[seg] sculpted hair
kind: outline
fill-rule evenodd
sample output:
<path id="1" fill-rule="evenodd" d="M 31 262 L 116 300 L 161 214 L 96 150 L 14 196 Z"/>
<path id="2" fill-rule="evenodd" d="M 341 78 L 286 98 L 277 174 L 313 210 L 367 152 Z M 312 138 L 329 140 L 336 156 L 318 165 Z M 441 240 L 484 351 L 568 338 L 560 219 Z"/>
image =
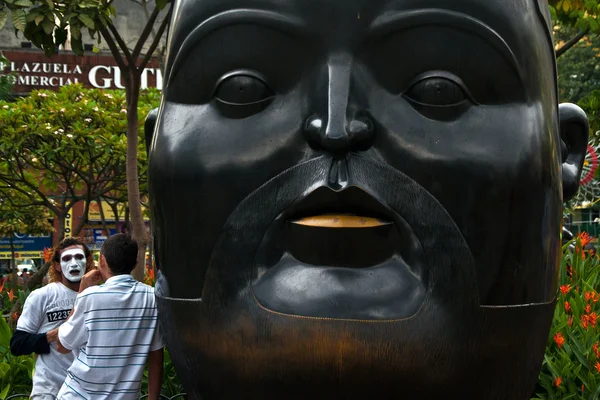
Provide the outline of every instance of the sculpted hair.
<path id="1" fill-rule="evenodd" d="M 59 244 L 55 246 L 51 259 L 52 267 L 48 269 L 49 281 L 52 282 L 60 282 L 62 279 L 62 271 L 55 268 L 56 264 L 60 265 L 60 258 L 62 250 L 72 246 L 82 246 L 86 259 L 86 272 L 92 269 L 94 264 L 93 258 L 89 249 L 85 244 L 85 243 L 78 238 L 74 237 L 70 237 L 62 240 Z"/>
<path id="2" fill-rule="evenodd" d="M 128 234 L 116 234 L 107 239 L 102 246 L 101 253 L 104 257 L 109 268 L 113 275 L 129 274 L 135 267 L 137 263 L 137 258 L 138 246 L 136 241 Z"/>

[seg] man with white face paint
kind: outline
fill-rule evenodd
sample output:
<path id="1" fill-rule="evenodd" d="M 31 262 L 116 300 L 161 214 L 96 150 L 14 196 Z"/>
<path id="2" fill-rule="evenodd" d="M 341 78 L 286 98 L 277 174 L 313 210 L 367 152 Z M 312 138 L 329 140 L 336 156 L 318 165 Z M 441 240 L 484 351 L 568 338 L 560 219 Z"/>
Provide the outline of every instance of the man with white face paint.
<path id="1" fill-rule="evenodd" d="M 54 400 L 65 379 L 68 369 L 72 363 L 74 358 L 73 354 L 61 354 L 56 350 L 57 329 L 69 316 L 80 287 L 80 282 L 85 272 L 93 266 L 93 259 L 89 250 L 78 238 L 66 238 L 56 248 L 52 257 L 52 265 L 49 270 L 50 284 L 34 291 L 28 296 L 17 324 L 17 328 L 10 342 L 11 352 L 15 355 L 37 354 L 36 367 L 33 379 L 33 386 L 30 398 L 36 400 Z"/>

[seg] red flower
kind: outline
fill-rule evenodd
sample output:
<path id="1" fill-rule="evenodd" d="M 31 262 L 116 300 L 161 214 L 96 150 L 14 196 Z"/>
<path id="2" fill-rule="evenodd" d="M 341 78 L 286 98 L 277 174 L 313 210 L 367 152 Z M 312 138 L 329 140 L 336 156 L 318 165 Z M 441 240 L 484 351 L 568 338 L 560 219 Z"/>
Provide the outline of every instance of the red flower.
<path id="1" fill-rule="evenodd" d="M 48 262 L 51 260 L 53 253 L 53 249 L 51 248 L 44 248 L 43 251 L 43 256 L 44 262 Z"/>
<path id="2" fill-rule="evenodd" d="M 589 316 L 587 315 L 581 315 L 580 319 L 581 325 L 584 329 L 586 329 L 588 328 L 589 320 Z"/>
<path id="3" fill-rule="evenodd" d="M 596 357 L 596 358 L 600 359 L 600 355 L 599 342 L 596 342 L 592 347 L 594 353 Z"/>
<path id="4" fill-rule="evenodd" d="M 560 293 L 561 291 L 562 295 L 566 295 L 570 290 L 571 289 L 570 285 L 562 285 L 560 288 Z"/>
<path id="5" fill-rule="evenodd" d="M 590 314 L 588 320 L 592 327 L 596 327 L 597 322 L 598 318 L 596 312 L 594 312 Z"/>
<path id="6" fill-rule="evenodd" d="M 554 340 L 558 347 L 561 349 L 565 341 L 565 339 L 564 335 L 559 332 L 557 332 L 554 336 Z"/>
<path id="7" fill-rule="evenodd" d="M 565 311 L 568 313 L 571 311 L 571 307 L 569 302 L 567 301 L 564 302 Z"/>
<path id="8" fill-rule="evenodd" d="M 559 387 L 560 386 L 562 382 L 562 378 L 560 376 L 556 378 L 553 381 L 553 383 L 555 387 Z"/>
<path id="9" fill-rule="evenodd" d="M 592 238 L 587 232 L 582 232 L 578 234 L 578 238 L 580 242 L 581 246 L 581 248 L 583 248 L 593 240 L 593 236 Z"/>
<path id="10" fill-rule="evenodd" d="M 572 327 L 573 323 L 573 317 L 571 314 L 568 319 L 568 323 L 569 327 Z"/>
<path id="11" fill-rule="evenodd" d="M 590 314 L 591 312 L 591 305 L 589 304 L 587 304 L 585 308 L 585 310 L 586 314 Z"/>
<path id="12" fill-rule="evenodd" d="M 588 302 L 593 299 L 594 295 L 594 294 L 595 293 L 586 291 L 584 295 L 585 297 L 586 302 Z"/>
<path id="13" fill-rule="evenodd" d="M 15 311 L 12 315 L 12 319 L 15 321 L 17 321 L 19 317 L 18 313 L 16 312 Z"/>
<path id="14" fill-rule="evenodd" d="M 600 373 L 600 362 L 596 362 L 595 366 L 596 370 Z"/>
<path id="15" fill-rule="evenodd" d="M 570 278 L 571 276 L 572 278 L 573 272 L 572 266 L 568 266 L 566 268 L 567 274 Z"/>
<path id="16" fill-rule="evenodd" d="M 13 301 L 15 297 L 13 289 L 10 289 L 10 291 L 8 293 L 9 300 L 12 302 Z"/>

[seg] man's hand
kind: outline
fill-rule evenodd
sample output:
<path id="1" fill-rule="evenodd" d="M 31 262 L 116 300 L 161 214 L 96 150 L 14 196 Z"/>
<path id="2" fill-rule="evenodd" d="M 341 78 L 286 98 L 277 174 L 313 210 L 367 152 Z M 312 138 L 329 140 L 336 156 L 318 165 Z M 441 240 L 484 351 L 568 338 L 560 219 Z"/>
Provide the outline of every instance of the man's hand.
<path id="1" fill-rule="evenodd" d="M 57 351 L 62 354 L 67 354 L 71 352 L 72 351 L 64 347 L 57 336 L 56 340 L 57 344 Z"/>
<path id="2" fill-rule="evenodd" d="M 89 287 L 100 283 L 102 279 L 102 276 L 99 270 L 95 269 L 86 273 L 82 278 L 80 283 L 79 292 L 80 293 Z"/>
<path id="3" fill-rule="evenodd" d="M 58 340 L 58 328 L 56 328 L 46 333 L 46 337 L 47 341 L 49 344 Z"/>

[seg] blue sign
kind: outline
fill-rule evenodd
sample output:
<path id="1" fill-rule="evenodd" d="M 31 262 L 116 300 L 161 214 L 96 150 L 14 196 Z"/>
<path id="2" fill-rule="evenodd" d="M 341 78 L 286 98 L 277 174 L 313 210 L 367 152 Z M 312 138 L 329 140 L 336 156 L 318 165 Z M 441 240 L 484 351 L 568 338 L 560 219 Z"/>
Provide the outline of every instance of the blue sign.
<path id="1" fill-rule="evenodd" d="M 100 248 L 101 246 L 107 238 L 106 231 L 100 228 L 96 228 L 94 229 L 93 230 L 93 235 L 94 245 L 97 245 L 92 247 Z M 110 231 L 110 235 L 113 235 L 117 233 L 117 229 L 111 228 L 108 230 Z"/>
<path id="2" fill-rule="evenodd" d="M 52 241 L 51 234 L 43 235 L 31 235 L 15 233 L 13 239 L 13 247 L 15 252 L 43 251 L 46 248 L 52 247 Z M 0 252 L 11 252 L 11 246 L 10 239 L 6 237 L 2 237 L 0 240 Z"/>

